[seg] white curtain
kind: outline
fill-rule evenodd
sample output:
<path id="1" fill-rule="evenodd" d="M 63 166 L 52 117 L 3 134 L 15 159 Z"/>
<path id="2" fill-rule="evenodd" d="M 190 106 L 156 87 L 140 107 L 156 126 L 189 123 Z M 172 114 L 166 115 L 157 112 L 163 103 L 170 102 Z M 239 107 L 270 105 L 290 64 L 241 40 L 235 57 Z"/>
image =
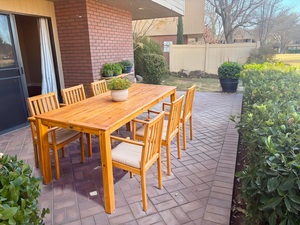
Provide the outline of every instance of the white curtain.
<path id="1" fill-rule="evenodd" d="M 40 42 L 41 56 L 42 88 L 42 94 L 44 94 L 52 92 L 57 92 L 55 76 L 54 64 L 53 61 L 51 45 L 49 31 L 48 26 L 48 22 L 46 18 L 39 18 L 39 30 Z"/>

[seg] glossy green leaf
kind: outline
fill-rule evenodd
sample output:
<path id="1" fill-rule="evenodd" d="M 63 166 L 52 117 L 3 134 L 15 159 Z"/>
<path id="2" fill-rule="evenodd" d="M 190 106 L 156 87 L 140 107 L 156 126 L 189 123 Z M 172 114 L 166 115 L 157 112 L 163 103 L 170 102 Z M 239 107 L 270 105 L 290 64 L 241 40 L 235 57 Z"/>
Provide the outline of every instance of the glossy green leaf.
<path id="1" fill-rule="evenodd" d="M 271 208 L 275 209 L 276 206 L 281 202 L 283 198 L 281 197 L 275 197 L 271 199 L 267 202 L 267 204 L 262 208 L 264 209 Z"/>
<path id="2" fill-rule="evenodd" d="M 285 195 L 283 191 L 278 188 L 277 189 L 278 193 L 280 196 L 284 196 Z"/>
<path id="3" fill-rule="evenodd" d="M 300 197 L 295 195 L 291 196 L 290 194 L 289 198 L 292 199 L 290 200 L 296 203 L 300 204 Z"/>
<path id="4" fill-rule="evenodd" d="M 291 204 L 287 197 L 285 197 L 284 200 L 285 206 L 287 207 L 288 211 L 291 211 Z"/>
<path id="5" fill-rule="evenodd" d="M 268 220 L 270 225 L 275 225 L 276 223 L 277 216 L 275 211 L 274 211 L 269 218 L 269 220 Z"/>
<path id="6" fill-rule="evenodd" d="M 17 207 L 11 207 L 7 209 L 6 209 L 0 213 L 4 216 L 0 219 L 5 220 L 6 220 L 14 216 L 16 213 L 18 209 Z"/>
<path id="7" fill-rule="evenodd" d="M 295 183 L 295 179 L 287 179 L 278 187 L 283 191 L 284 191 L 288 190 L 293 187 L 294 183 Z"/>
<path id="8" fill-rule="evenodd" d="M 269 179 L 267 185 L 268 191 L 271 192 L 275 190 L 279 185 L 279 181 L 277 177 L 273 177 Z"/>

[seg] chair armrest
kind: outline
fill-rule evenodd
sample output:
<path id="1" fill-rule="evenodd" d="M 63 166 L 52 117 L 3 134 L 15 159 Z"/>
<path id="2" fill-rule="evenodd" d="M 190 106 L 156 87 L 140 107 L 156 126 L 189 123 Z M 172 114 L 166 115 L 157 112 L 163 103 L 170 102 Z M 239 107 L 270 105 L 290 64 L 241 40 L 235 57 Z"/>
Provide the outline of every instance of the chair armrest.
<path id="1" fill-rule="evenodd" d="M 61 103 L 59 103 L 59 106 L 62 107 L 67 106 L 67 104 Z"/>
<path id="2" fill-rule="evenodd" d="M 31 122 L 35 123 L 36 120 L 35 117 L 28 117 L 28 121 Z"/>
<path id="3" fill-rule="evenodd" d="M 118 137 L 114 136 L 111 135 L 110 138 L 118 141 L 125 142 L 131 144 L 142 146 L 144 146 L 144 143 L 139 142 L 130 140 L 128 139 Z"/>
<path id="4" fill-rule="evenodd" d="M 147 124 L 149 123 L 143 120 L 133 119 L 132 122 L 135 123 L 135 122 L 138 123 Z"/>
<path id="5" fill-rule="evenodd" d="M 163 111 L 166 111 L 166 106 L 171 106 L 171 103 L 163 103 Z"/>
<path id="6" fill-rule="evenodd" d="M 51 127 L 53 128 L 49 128 L 47 132 L 48 133 L 49 133 L 58 129 L 60 128 L 58 127 Z"/>

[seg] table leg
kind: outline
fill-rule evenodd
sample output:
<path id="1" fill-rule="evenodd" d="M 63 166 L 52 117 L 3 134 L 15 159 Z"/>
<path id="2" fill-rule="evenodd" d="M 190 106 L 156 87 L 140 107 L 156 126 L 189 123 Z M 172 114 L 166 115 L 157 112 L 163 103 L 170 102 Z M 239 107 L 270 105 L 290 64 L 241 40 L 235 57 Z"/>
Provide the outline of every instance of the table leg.
<path id="1" fill-rule="evenodd" d="M 131 122 L 127 122 L 129 123 L 126 123 L 126 129 L 127 131 L 131 131 Z"/>
<path id="2" fill-rule="evenodd" d="M 114 211 L 115 207 L 114 188 L 113 175 L 113 171 L 111 153 L 110 133 L 107 131 L 99 131 L 99 137 L 100 147 L 102 166 L 103 181 L 104 191 L 105 211 L 110 214 Z"/>
<path id="3" fill-rule="evenodd" d="M 36 119 L 37 136 L 38 142 L 39 157 L 39 161 L 43 178 L 43 182 L 45 185 L 51 182 L 52 180 L 51 162 L 50 155 L 48 137 L 48 129 L 47 125 L 43 125 L 41 120 L 40 119 Z"/>
<path id="4" fill-rule="evenodd" d="M 170 96 L 171 103 L 172 102 L 176 100 L 176 88 L 174 91 Z"/>

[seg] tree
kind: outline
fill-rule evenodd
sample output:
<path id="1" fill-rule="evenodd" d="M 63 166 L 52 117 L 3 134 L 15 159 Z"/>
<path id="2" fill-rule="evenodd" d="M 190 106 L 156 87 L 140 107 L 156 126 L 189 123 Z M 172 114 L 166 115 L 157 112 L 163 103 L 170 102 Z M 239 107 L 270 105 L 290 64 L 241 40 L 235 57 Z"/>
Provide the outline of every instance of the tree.
<path id="1" fill-rule="evenodd" d="M 272 33 L 273 33 L 277 22 L 277 28 L 281 21 L 276 19 L 288 14 L 290 14 L 289 13 L 293 6 L 285 6 L 282 4 L 283 0 L 265 0 L 263 4 L 259 7 L 258 8 L 257 24 L 258 26 L 258 39 L 260 40 L 260 44 L 263 46 L 267 44 L 267 40 L 271 37 Z"/>
<path id="2" fill-rule="evenodd" d="M 177 32 L 177 44 L 183 44 L 183 24 L 182 17 L 178 17 Z"/>
<path id="3" fill-rule="evenodd" d="M 133 21 L 133 45 L 134 51 L 139 48 L 143 48 L 143 45 L 142 40 L 147 36 L 149 32 L 153 29 L 161 30 L 162 29 L 166 26 L 174 22 L 175 22 L 175 17 L 173 18 L 165 18 L 155 19 L 143 20 Z"/>
<path id="4" fill-rule="evenodd" d="M 287 46 L 292 40 L 297 39 L 299 38 L 300 32 L 299 17 L 300 19 L 299 14 L 291 13 L 293 14 L 287 15 L 283 15 L 275 19 L 275 25 L 273 35 L 274 40 L 276 40 L 280 45 L 280 53 L 283 54 L 285 53 Z"/>
<path id="5" fill-rule="evenodd" d="M 264 0 L 208 0 L 210 4 L 214 6 L 216 13 L 221 16 L 222 21 L 225 38 L 227 43 L 232 43 L 232 39 L 233 33 L 237 28 L 242 27 L 248 27 L 253 26 L 255 18 L 256 9 L 263 4 Z"/>
<path id="6" fill-rule="evenodd" d="M 205 1 L 205 14 L 204 21 L 205 25 L 204 30 L 204 36 L 206 33 L 210 33 L 212 40 L 214 40 L 220 43 L 225 41 L 224 39 L 224 35 L 221 17 L 216 13 L 213 5 L 212 5 L 207 1 Z M 203 39 L 206 44 L 205 38 L 203 38 Z M 206 29 L 209 28 L 209 31 Z"/>

